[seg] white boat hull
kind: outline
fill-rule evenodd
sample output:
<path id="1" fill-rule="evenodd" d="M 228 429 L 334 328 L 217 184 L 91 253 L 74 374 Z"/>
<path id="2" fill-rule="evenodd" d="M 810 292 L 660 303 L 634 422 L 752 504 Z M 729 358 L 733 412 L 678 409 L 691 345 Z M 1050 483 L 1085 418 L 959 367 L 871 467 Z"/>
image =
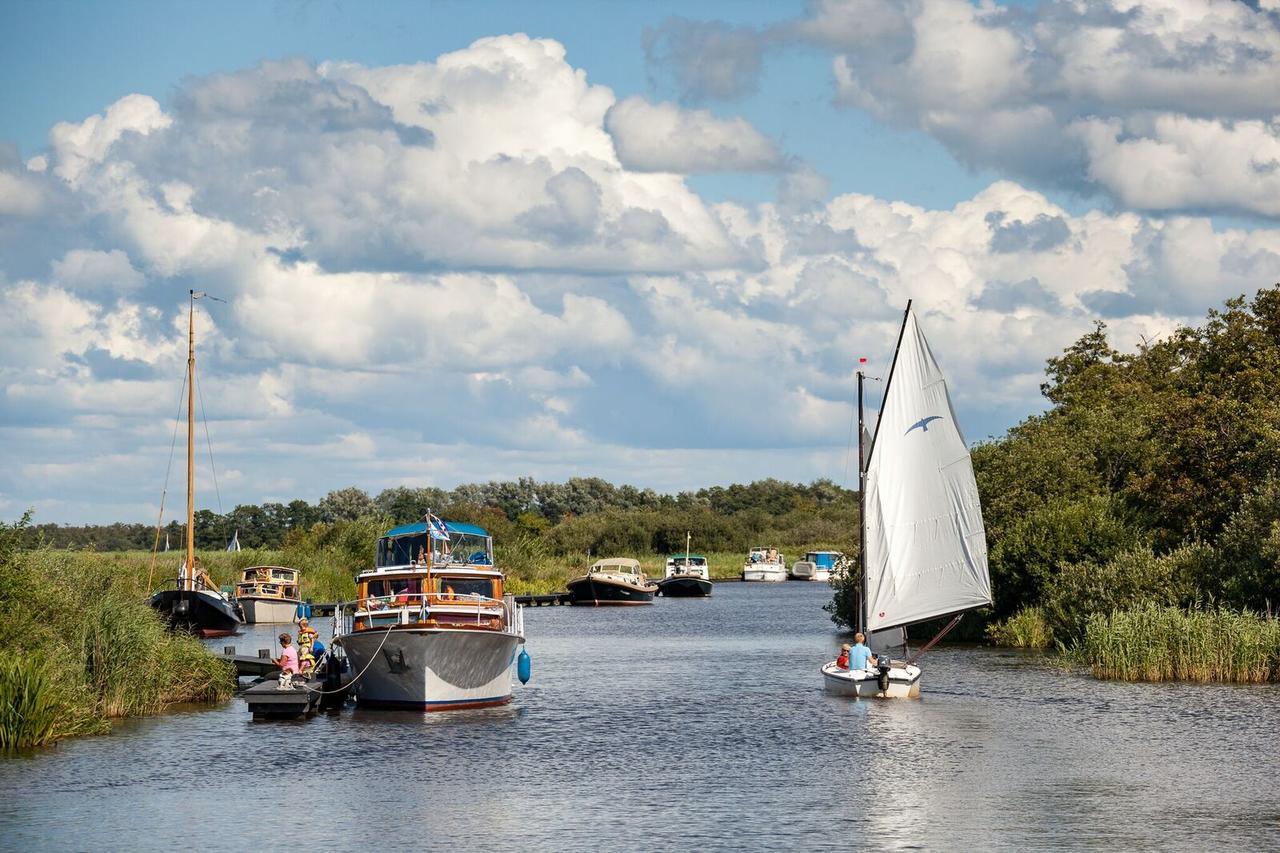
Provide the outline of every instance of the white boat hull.
<path id="1" fill-rule="evenodd" d="M 741 580 L 755 582 L 781 582 L 786 580 L 787 574 L 785 566 L 781 564 L 758 563 L 743 567 Z"/>
<path id="2" fill-rule="evenodd" d="M 396 628 L 389 631 L 376 629 L 350 633 L 335 640 L 344 650 L 351 664 L 354 681 L 352 690 L 359 704 L 436 710 L 452 710 L 500 705 L 510 702 L 519 646 L 524 640 L 516 634 L 493 631 L 458 629 Z"/>
<path id="3" fill-rule="evenodd" d="M 829 694 L 839 696 L 877 698 L 918 698 L 920 694 L 921 669 L 917 666 L 895 662 L 889 673 L 888 689 L 881 689 L 878 671 L 844 669 L 837 666 L 834 660 L 821 667 L 825 691 Z"/>
<path id="4" fill-rule="evenodd" d="M 293 621 L 297 614 L 298 601 L 244 597 L 237 599 L 243 610 L 245 622 L 249 624 L 276 623 L 289 623 Z"/>
<path id="5" fill-rule="evenodd" d="M 826 568 L 817 566 L 810 562 L 804 561 L 799 561 L 793 564 L 789 572 L 789 577 L 793 580 L 827 582 L 830 577 L 830 570 Z"/>

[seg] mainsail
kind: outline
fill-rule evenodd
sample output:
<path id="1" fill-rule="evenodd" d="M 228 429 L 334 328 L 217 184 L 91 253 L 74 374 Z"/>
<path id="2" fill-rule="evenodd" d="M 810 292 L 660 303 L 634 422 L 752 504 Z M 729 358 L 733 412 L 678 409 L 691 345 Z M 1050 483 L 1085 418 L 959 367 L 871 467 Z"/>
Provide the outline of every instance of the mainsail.
<path id="1" fill-rule="evenodd" d="M 889 378 L 865 476 L 865 628 L 874 632 L 992 604 L 984 529 L 972 462 L 952 408 L 944 378 L 909 307 L 904 320 L 900 346 Z"/>

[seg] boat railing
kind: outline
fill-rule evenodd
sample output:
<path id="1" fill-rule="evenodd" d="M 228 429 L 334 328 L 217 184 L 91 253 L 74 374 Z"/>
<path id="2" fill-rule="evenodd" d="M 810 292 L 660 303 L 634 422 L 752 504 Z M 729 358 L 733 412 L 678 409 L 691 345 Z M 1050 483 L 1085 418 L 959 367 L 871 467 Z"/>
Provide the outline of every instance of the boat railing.
<path id="1" fill-rule="evenodd" d="M 365 619 L 369 627 L 383 627 L 414 624 L 428 619 L 432 611 L 467 615 L 474 613 L 474 624 L 482 625 L 486 619 L 500 617 L 507 630 L 523 637 L 523 607 L 515 602 L 514 596 L 508 595 L 501 600 L 475 593 L 430 592 L 426 593 L 400 593 L 363 598 L 337 603 L 334 610 L 334 635 L 349 633 L 354 630 L 357 619 Z"/>

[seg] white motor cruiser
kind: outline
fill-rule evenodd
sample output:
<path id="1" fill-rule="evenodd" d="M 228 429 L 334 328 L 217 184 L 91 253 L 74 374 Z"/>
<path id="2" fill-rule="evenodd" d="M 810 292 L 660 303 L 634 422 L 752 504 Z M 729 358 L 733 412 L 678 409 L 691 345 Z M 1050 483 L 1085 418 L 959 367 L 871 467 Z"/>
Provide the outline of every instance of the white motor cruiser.
<path id="1" fill-rule="evenodd" d="M 777 549 L 757 546 L 751 549 L 742 569 L 742 580 L 760 582 L 778 582 L 787 580 L 787 568 L 784 557 L 779 553 Z"/>
<path id="2" fill-rule="evenodd" d="M 832 661 L 820 668 L 827 692 L 840 695 L 894 698 L 918 697 L 922 672 L 915 661 L 954 626 L 965 612 L 992 604 L 985 535 L 978 492 L 968 449 L 955 417 L 944 378 L 908 304 L 874 436 L 869 439 L 863 426 L 863 372 L 858 370 L 859 458 L 862 554 L 860 621 L 878 665 L 869 669 L 849 670 Z M 896 659 L 886 645 L 905 640 L 905 626 L 953 615 L 952 619 L 931 641 L 906 660 Z"/>

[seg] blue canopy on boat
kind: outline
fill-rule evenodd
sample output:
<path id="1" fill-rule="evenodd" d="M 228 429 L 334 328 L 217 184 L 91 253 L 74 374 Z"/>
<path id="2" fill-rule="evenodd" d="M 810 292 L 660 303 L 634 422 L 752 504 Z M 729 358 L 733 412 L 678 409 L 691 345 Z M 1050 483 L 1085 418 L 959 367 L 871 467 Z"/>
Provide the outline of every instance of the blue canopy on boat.
<path id="1" fill-rule="evenodd" d="M 474 524 L 445 520 L 445 524 L 449 533 L 465 534 L 486 537 L 490 536 L 486 530 Z M 423 534 L 427 532 L 426 522 L 416 522 L 395 527 L 385 533 L 384 537 L 396 537 L 417 534 Z"/>

